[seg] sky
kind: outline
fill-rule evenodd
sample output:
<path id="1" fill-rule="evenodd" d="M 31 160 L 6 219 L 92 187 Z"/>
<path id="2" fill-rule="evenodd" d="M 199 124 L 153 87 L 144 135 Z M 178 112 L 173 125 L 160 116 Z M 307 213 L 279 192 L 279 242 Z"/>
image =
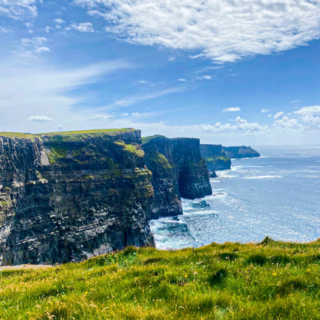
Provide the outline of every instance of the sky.
<path id="1" fill-rule="evenodd" d="M 319 144 L 320 124 L 320 0 L 86 0 L 60 1 L 14 0 L 0 0 L 0 131 L 35 133 L 106 128 L 134 128 L 142 130 L 142 136 L 161 134 L 171 137 L 197 137 L 204 143 L 236 145 Z"/>

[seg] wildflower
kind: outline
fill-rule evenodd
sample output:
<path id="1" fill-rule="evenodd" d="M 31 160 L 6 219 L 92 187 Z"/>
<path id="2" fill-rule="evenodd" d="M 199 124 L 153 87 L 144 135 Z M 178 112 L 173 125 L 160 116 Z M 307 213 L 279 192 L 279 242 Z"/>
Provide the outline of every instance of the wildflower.
<path id="1" fill-rule="evenodd" d="M 273 276 L 277 276 L 277 274 L 275 273 L 272 274 Z"/>
<path id="2" fill-rule="evenodd" d="M 185 279 L 186 278 L 189 276 L 185 275 Z"/>
<path id="3" fill-rule="evenodd" d="M 85 296 L 87 293 L 89 292 L 85 292 Z"/>
<path id="4" fill-rule="evenodd" d="M 311 270 L 309 269 L 308 268 L 307 273 L 311 273 Z"/>

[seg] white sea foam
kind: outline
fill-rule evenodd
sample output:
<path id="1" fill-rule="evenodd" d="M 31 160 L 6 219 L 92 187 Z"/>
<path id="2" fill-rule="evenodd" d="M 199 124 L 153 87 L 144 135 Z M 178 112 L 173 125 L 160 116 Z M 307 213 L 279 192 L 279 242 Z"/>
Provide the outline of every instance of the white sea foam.
<path id="1" fill-rule="evenodd" d="M 269 179 L 276 178 L 280 178 L 283 176 L 275 175 L 273 176 L 269 175 L 267 176 L 248 176 L 243 178 L 246 179 Z"/>

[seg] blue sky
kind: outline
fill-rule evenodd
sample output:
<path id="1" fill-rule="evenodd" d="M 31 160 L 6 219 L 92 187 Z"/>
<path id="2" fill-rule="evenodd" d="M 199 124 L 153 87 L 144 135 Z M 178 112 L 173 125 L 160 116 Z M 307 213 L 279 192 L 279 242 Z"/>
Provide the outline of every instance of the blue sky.
<path id="1" fill-rule="evenodd" d="M 161 134 L 171 137 L 198 137 L 204 143 L 241 144 L 318 144 L 320 129 L 320 0 L 231 0 L 223 2 L 216 0 L 99 0 L 49 1 L 23 0 L 0 0 L 0 131 L 40 132 L 102 128 L 134 127 L 142 130 L 142 135 Z"/>

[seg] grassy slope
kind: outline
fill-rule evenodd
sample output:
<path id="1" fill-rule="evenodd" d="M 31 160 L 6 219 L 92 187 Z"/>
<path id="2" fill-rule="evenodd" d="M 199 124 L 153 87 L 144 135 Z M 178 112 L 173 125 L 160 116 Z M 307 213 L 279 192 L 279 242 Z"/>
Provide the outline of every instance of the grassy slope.
<path id="1" fill-rule="evenodd" d="M 213 244 L 196 250 L 188 249 L 177 251 L 160 251 L 151 248 L 139 249 L 131 247 L 122 252 L 94 258 L 80 264 L 67 264 L 56 268 L 43 270 L 5 271 L 0 274 L 0 309 L 1 319 L 154 319 L 286 319 L 320 319 L 319 287 L 320 283 L 320 242 L 308 244 L 295 244 L 266 241 L 260 244 L 229 244 L 219 245 Z"/>
<path id="2" fill-rule="evenodd" d="M 74 141 L 79 140 L 85 137 L 93 137 L 107 135 L 114 135 L 127 132 L 135 131 L 135 129 L 128 128 L 130 129 L 108 129 L 88 130 L 76 131 L 54 132 L 50 133 L 28 134 L 23 133 L 5 132 L 0 132 L 0 136 L 7 137 L 13 139 L 17 138 L 22 139 L 34 140 L 36 138 L 42 138 L 45 136 L 53 138 L 55 137 L 62 141 Z"/>

